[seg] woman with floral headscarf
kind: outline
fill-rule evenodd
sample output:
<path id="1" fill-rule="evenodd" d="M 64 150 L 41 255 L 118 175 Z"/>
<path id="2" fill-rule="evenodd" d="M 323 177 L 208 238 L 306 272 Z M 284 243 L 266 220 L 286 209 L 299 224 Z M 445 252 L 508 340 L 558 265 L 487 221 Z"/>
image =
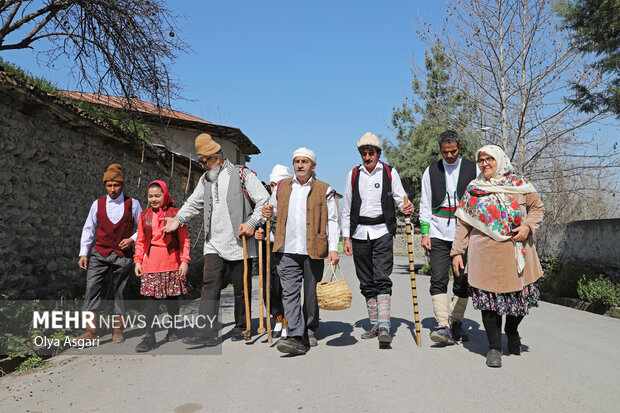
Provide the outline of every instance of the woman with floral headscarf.
<path id="1" fill-rule="evenodd" d="M 539 295 L 537 281 L 543 274 L 533 241 L 532 235 L 543 218 L 544 207 L 533 185 L 525 178 L 515 173 L 509 159 L 499 146 L 489 145 L 478 150 L 476 156 L 480 174 L 469 184 L 456 212 L 458 223 L 451 253 L 454 272 L 457 276 L 464 272 L 468 274 L 473 307 L 482 311 L 482 318 L 489 344 L 486 363 L 490 367 L 501 367 L 501 336 L 502 316 L 506 315 L 505 331 L 508 339 L 508 349 L 511 354 L 520 355 L 521 344 L 517 327 L 531 307 L 537 306 Z M 467 251 L 467 269 L 463 270 L 463 254 Z"/>

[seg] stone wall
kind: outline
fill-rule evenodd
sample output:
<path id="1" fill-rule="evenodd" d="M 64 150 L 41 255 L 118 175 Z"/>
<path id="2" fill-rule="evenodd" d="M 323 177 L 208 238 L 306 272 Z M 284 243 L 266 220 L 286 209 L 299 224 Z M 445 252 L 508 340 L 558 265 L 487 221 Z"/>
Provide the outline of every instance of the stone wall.
<path id="1" fill-rule="evenodd" d="M 125 194 L 138 199 L 146 208 L 146 186 L 152 179 L 163 179 L 168 183 L 172 196 L 180 207 L 197 182 L 198 171 L 194 170 L 189 186 L 189 192 L 184 193 L 189 171 L 178 166 L 172 178 L 168 167 L 151 145 L 145 144 L 145 160 L 142 164 L 143 143 L 129 138 L 113 128 L 105 127 L 63 104 L 46 98 L 45 94 L 32 88 L 24 89 L 24 85 L 3 75 L 0 81 L 0 197 L 0 291 L 15 298 L 27 299 L 34 298 L 51 299 L 63 296 L 69 298 L 83 295 L 86 271 L 79 270 L 77 264 L 82 227 L 92 202 L 105 194 L 102 177 L 107 166 L 112 163 L 123 164 L 126 179 Z M 201 219 L 196 217 L 189 225 L 192 248 L 192 271 L 201 265 L 202 242 L 195 243 L 201 226 Z"/>
<path id="2" fill-rule="evenodd" d="M 574 262 L 588 266 L 602 272 L 620 282 L 620 219 L 614 219 L 576 221 L 561 225 L 544 228 L 537 235 L 537 252 L 543 257 L 554 257 L 566 263 Z"/>

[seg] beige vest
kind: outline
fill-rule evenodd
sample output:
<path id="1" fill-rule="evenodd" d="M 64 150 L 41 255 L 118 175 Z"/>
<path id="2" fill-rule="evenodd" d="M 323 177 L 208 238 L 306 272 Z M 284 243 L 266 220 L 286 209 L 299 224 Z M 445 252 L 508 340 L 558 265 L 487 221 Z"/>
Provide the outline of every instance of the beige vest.
<path id="1" fill-rule="evenodd" d="M 323 259 L 327 257 L 328 253 L 328 243 L 327 234 L 328 214 L 327 201 L 325 195 L 329 186 L 327 183 L 313 179 L 310 185 L 310 191 L 307 198 L 306 215 L 307 222 L 306 243 L 308 254 L 312 259 Z M 282 180 L 279 186 L 277 196 L 277 213 L 276 230 L 273 251 L 276 252 L 283 246 L 286 233 L 286 223 L 290 197 L 292 190 L 292 178 Z"/>

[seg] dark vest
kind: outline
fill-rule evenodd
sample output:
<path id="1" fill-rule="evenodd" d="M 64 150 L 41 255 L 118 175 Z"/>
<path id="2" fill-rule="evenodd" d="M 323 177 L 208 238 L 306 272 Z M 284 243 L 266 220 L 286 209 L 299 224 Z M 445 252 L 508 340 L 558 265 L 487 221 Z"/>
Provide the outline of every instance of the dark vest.
<path id="1" fill-rule="evenodd" d="M 111 252 L 115 252 L 120 257 L 133 257 L 133 249 L 122 251 L 118 246 L 122 240 L 131 237 L 134 231 L 134 224 L 132 210 L 132 198 L 126 198 L 124 202 L 124 214 L 120 221 L 114 224 L 110 221 L 107 214 L 106 203 L 107 197 L 98 198 L 98 204 L 97 217 L 98 225 L 96 235 L 96 242 L 93 248 L 105 257 L 109 256 Z"/>
<path id="2" fill-rule="evenodd" d="M 140 218 L 144 235 L 145 255 L 149 254 L 151 246 L 152 232 L 153 211 L 151 207 L 141 213 Z M 168 253 L 171 254 L 175 251 L 179 250 L 178 230 L 165 235 L 164 239 L 166 243 Z M 168 207 L 165 212 L 165 217 L 175 217 L 179 209 L 174 207 Z"/>
<path id="3" fill-rule="evenodd" d="M 378 217 L 364 217 L 359 215 L 362 202 L 359 189 L 359 170 L 364 166 L 358 166 L 353 169 L 352 174 L 352 197 L 350 215 L 350 235 L 353 235 L 358 225 L 374 225 L 384 223 L 386 224 L 389 232 L 394 237 L 396 233 L 396 218 L 395 207 L 392 188 L 391 175 L 392 167 L 382 162 L 383 167 L 382 188 L 381 200 L 382 208 L 382 215 Z"/>
<path id="4" fill-rule="evenodd" d="M 432 199 L 431 205 L 433 212 L 437 212 L 443 203 L 447 195 L 446 188 L 445 167 L 444 169 L 443 160 L 439 160 L 429 166 L 429 173 L 431 185 Z M 457 192 L 456 196 L 457 200 L 455 207 L 458 205 L 458 201 L 463 195 L 469 183 L 477 177 L 477 167 L 475 162 L 461 158 L 461 164 L 457 184 Z"/>

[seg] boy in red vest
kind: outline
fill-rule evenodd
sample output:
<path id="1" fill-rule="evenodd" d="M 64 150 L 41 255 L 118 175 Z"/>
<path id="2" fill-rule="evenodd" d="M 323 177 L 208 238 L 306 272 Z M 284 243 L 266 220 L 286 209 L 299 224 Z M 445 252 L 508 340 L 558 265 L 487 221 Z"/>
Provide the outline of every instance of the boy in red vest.
<path id="1" fill-rule="evenodd" d="M 123 193 L 124 179 L 121 164 L 111 164 L 103 175 L 103 180 L 107 195 L 93 202 L 83 228 L 80 245 L 80 257 L 77 266 L 87 271 L 85 299 L 82 307 L 83 311 L 97 311 L 100 304 L 103 284 L 106 275 L 110 272 L 113 279 L 115 307 L 113 312 L 118 315 L 122 315 L 126 313 L 124 301 L 126 285 L 133 266 L 133 247 L 137 235 L 134 230 L 139 218 L 142 209 L 138 200 L 125 197 Z M 115 319 L 113 334 L 113 342 L 118 343 L 124 342 L 123 331 L 119 321 Z M 95 319 L 95 328 L 89 328 L 78 338 L 93 339 L 97 337 L 96 324 Z M 92 245 L 93 248 L 88 259 L 87 257 Z"/>

